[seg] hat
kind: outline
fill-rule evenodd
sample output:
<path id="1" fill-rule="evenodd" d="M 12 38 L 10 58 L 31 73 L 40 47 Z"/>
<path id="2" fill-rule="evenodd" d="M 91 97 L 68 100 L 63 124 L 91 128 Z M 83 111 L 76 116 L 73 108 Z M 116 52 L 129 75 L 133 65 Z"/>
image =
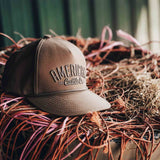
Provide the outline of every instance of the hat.
<path id="1" fill-rule="evenodd" d="M 54 38 L 50 36 L 44 36 L 43 38 L 33 42 L 25 46 L 11 55 L 9 59 L 6 64 L 2 80 L 2 85 L 5 92 L 11 93 L 19 96 L 23 96 L 27 98 L 31 103 L 43 110 L 50 113 L 61 116 L 65 116 L 80 115 L 85 114 L 88 112 L 98 111 L 107 109 L 111 106 L 107 101 L 89 90 L 86 85 L 86 64 L 85 59 L 80 49 L 71 43 L 65 40 L 58 38 Z"/>

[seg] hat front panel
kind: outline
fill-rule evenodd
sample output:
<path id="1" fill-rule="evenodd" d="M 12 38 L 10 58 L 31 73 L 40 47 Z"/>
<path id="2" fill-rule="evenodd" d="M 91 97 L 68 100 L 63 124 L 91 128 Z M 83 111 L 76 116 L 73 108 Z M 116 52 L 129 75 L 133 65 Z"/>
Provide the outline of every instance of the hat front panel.
<path id="1" fill-rule="evenodd" d="M 47 39 L 49 40 L 45 40 L 43 45 L 41 48 L 39 53 L 37 75 L 37 93 L 35 94 L 40 94 L 53 92 L 58 91 L 77 90 L 86 89 L 86 72 L 85 61 L 79 59 L 83 59 L 79 53 L 78 52 L 76 57 L 75 54 L 77 53 L 73 53 L 66 45 L 63 45 L 63 40 L 60 42 L 54 39 Z"/>

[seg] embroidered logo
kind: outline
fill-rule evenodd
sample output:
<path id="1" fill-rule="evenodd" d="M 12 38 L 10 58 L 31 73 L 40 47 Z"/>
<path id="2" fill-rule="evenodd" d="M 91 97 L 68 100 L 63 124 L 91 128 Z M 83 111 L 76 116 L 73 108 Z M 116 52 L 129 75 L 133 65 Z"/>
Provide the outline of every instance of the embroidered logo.
<path id="1" fill-rule="evenodd" d="M 84 80 L 86 77 L 86 71 L 85 67 L 78 64 L 69 64 L 62 66 L 58 67 L 55 69 L 50 71 L 50 73 L 52 77 L 54 82 L 61 82 L 60 84 L 62 84 L 62 81 L 61 83 L 62 79 L 63 81 L 64 86 L 65 85 L 76 85 L 85 83 L 85 80 Z"/>

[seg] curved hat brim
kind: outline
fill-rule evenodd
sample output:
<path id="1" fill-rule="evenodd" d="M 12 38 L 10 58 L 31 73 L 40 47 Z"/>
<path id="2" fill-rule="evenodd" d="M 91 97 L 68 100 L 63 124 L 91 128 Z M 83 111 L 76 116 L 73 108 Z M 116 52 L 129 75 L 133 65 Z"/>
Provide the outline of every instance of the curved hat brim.
<path id="1" fill-rule="evenodd" d="M 51 95 L 28 97 L 27 98 L 31 103 L 43 110 L 49 113 L 61 116 L 67 116 L 82 115 L 87 113 L 90 112 L 105 110 L 109 108 L 110 108 L 110 103 L 106 100 L 94 93 L 89 90 L 82 90 L 84 91 L 70 92 L 62 93 Z"/>

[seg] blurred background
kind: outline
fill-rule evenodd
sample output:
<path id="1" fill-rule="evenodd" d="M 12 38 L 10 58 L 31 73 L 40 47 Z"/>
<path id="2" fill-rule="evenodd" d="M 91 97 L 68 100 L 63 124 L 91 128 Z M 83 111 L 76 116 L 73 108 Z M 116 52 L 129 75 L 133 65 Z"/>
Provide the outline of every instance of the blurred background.
<path id="1" fill-rule="evenodd" d="M 37 38 L 41 37 L 45 34 L 51 34 L 54 32 L 59 35 L 72 36 L 76 36 L 78 31 L 81 35 L 81 36 L 85 38 L 90 37 L 96 37 L 100 38 L 101 32 L 104 26 L 107 25 L 112 29 L 113 33 L 113 40 L 122 40 L 117 37 L 116 32 L 119 29 L 129 33 L 133 36 L 142 44 L 151 41 L 157 41 L 146 46 L 155 52 L 160 54 L 160 42 L 159 44 L 160 36 L 160 0 L 0 0 L 0 31 L 8 35 L 17 41 L 21 38 L 20 34 L 25 37 L 32 37 Z M 13 44 L 6 38 L 0 35 L 0 47 Z"/>

